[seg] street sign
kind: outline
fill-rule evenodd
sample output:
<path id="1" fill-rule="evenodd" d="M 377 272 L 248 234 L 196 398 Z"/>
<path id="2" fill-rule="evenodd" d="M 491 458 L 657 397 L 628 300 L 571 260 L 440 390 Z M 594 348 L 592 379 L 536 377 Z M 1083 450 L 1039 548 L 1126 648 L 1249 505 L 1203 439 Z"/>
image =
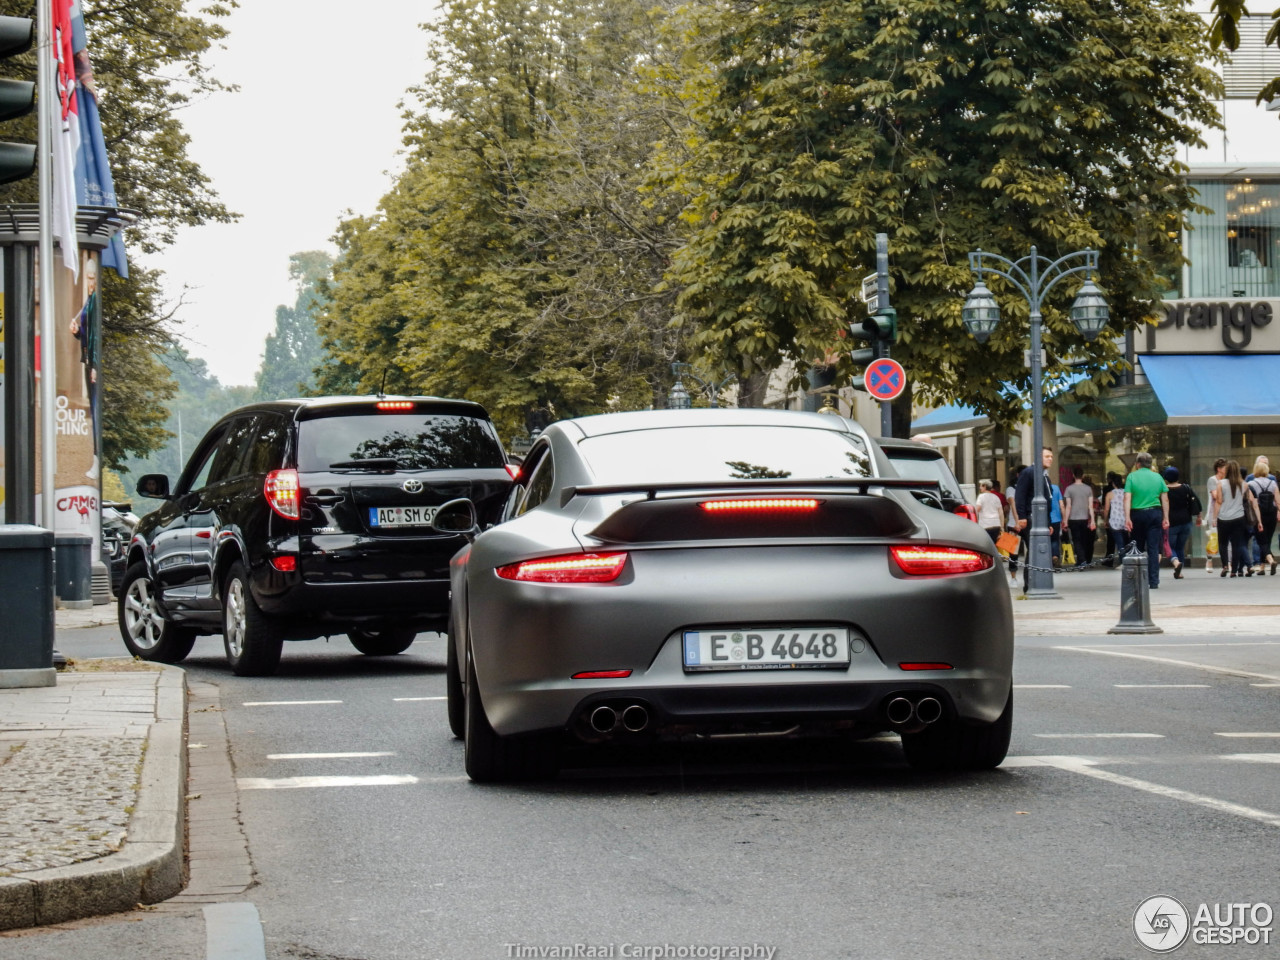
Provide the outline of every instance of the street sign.
<path id="1" fill-rule="evenodd" d="M 893 401 L 902 393 L 906 385 L 905 371 L 899 362 L 890 358 L 881 358 L 874 361 L 867 366 L 864 373 L 864 382 L 867 390 L 873 398 L 883 402 Z"/>
<path id="2" fill-rule="evenodd" d="M 877 301 L 878 295 L 878 274 L 872 273 L 863 278 L 860 293 L 862 302 L 869 307 Z"/>

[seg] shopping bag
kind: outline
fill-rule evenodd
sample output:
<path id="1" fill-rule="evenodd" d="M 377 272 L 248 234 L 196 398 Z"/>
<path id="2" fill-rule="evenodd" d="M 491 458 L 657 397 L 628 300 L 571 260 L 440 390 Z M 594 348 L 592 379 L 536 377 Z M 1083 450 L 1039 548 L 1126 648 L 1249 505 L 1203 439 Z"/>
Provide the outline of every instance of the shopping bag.
<path id="1" fill-rule="evenodd" d="M 1061 544 L 1062 562 L 1063 566 L 1075 565 L 1075 558 L 1072 544 L 1068 541 Z"/>
<path id="2" fill-rule="evenodd" d="M 996 542 L 997 548 L 1009 555 L 1016 554 L 1021 544 L 1021 538 L 1016 534 L 1007 530 L 998 535 Z"/>
<path id="3" fill-rule="evenodd" d="M 1172 552 L 1167 532 L 1166 531 L 1163 537 L 1162 554 L 1163 558 L 1168 559 L 1172 558 Z"/>
<path id="4" fill-rule="evenodd" d="M 1212 528 L 1208 533 L 1206 541 L 1206 556 L 1217 556 L 1219 552 L 1218 532 L 1216 528 Z"/>

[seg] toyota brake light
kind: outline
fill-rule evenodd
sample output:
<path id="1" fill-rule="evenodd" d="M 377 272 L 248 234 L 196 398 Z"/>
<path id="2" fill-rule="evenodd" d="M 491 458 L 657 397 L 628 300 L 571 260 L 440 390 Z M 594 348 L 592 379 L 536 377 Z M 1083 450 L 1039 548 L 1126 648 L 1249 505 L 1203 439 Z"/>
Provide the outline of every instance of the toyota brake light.
<path id="1" fill-rule="evenodd" d="M 611 582 L 617 579 L 626 565 L 627 552 L 605 554 L 583 553 L 544 558 L 496 567 L 496 574 L 503 579 L 526 582 L 543 583 L 600 583 Z"/>
<path id="2" fill-rule="evenodd" d="M 904 573 L 915 576 L 937 576 L 978 572 L 992 567 L 994 562 L 991 555 L 970 549 L 941 546 L 895 546 L 890 548 L 890 552 L 899 569 Z"/>
<path id="3" fill-rule="evenodd" d="M 817 509 L 820 501 L 812 498 L 755 498 L 751 499 L 716 500 L 704 501 L 700 505 L 705 512 L 715 515 L 738 514 L 794 513 L 809 512 Z"/>
<path id="4" fill-rule="evenodd" d="M 269 505 L 274 512 L 287 519 L 295 520 L 299 518 L 299 494 L 300 486 L 298 473 L 294 468 L 271 471 L 267 476 L 264 485 L 264 494 Z"/>
<path id="5" fill-rule="evenodd" d="M 397 401 L 386 400 L 378 401 L 375 405 L 377 410 L 387 412 L 412 410 L 415 404 L 411 401 Z"/>

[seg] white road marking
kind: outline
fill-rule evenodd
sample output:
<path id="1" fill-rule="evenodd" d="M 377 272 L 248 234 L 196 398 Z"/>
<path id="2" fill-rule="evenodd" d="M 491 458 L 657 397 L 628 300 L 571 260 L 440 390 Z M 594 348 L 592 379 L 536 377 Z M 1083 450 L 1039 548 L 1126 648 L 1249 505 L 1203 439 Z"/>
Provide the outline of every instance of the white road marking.
<path id="1" fill-rule="evenodd" d="M 1153 689 L 1176 688 L 1184 689 L 1189 688 L 1206 689 L 1210 688 L 1210 684 L 1185 684 L 1163 683 L 1137 684 L 1123 684 L 1117 683 L 1112 686 L 1122 689 Z"/>
<path id="2" fill-rule="evenodd" d="M 1273 763 L 1280 764 L 1280 754 L 1276 753 L 1262 753 L 1258 754 L 1246 754 L 1222 755 L 1220 759 L 1229 760 L 1264 763 Z"/>
<path id="3" fill-rule="evenodd" d="M 343 700 L 294 700 L 292 701 L 268 701 L 246 702 L 241 704 L 246 707 L 269 706 L 308 705 L 341 704 Z"/>
<path id="4" fill-rule="evenodd" d="M 329 787 L 400 785 L 418 783 L 419 779 L 411 775 L 377 775 L 373 776 L 309 776 L 278 778 L 237 778 L 237 785 L 242 790 L 287 789 Z"/>
<path id="5" fill-rule="evenodd" d="M 1103 649 L 1094 647 L 1068 646 L 1058 646 L 1053 648 L 1061 651 L 1090 653 L 1123 657 L 1158 663 L 1195 668 L 1209 672 L 1240 677 L 1252 677 L 1269 681 L 1277 681 L 1274 686 L 1280 686 L 1280 677 L 1275 676 L 1191 661 L 1133 653 L 1122 650 Z M 1170 646 L 1192 646 L 1192 644 L 1167 645 Z M 1210 644 L 1199 644 L 1205 646 L 1213 646 Z"/>
<path id="6" fill-rule="evenodd" d="M 1113 773 L 1096 767 L 1096 762 L 1082 757 L 1066 756 L 1042 756 L 1038 757 L 1010 757 L 1003 763 L 1004 767 L 1020 767 L 1047 766 L 1092 777 L 1102 781 L 1209 808 L 1221 812 L 1254 820 L 1269 826 L 1280 827 L 1280 815 L 1198 794 Z"/>
<path id="7" fill-rule="evenodd" d="M 1059 684 L 1014 684 L 1013 689 L 1071 689 L 1071 685 Z"/>
<path id="8" fill-rule="evenodd" d="M 1236 738 L 1280 738 L 1280 732 L 1219 732 L 1214 734 L 1221 737 Z"/>
<path id="9" fill-rule="evenodd" d="M 393 702 L 438 701 L 442 701 L 448 698 L 445 696 L 430 696 L 426 697 L 401 697 L 393 698 Z"/>
<path id="10" fill-rule="evenodd" d="M 1250 685 L 1254 687 L 1263 688 L 1280 688 L 1280 683 L 1251 683 Z"/>
<path id="11" fill-rule="evenodd" d="M 1149 733 L 1051 733 L 1047 734 L 1034 734 L 1037 738 L 1054 739 L 1112 739 L 1135 738 L 1145 739 L 1164 738 L 1164 735 Z"/>
<path id="12" fill-rule="evenodd" d="M 267 755 L 267 759 L 272 760 L 328 759 L 357 758 L 370 758 L 395 756 L 395 752 L 343 752 L 341 753 L 297 753 L 271 754 Z"/>

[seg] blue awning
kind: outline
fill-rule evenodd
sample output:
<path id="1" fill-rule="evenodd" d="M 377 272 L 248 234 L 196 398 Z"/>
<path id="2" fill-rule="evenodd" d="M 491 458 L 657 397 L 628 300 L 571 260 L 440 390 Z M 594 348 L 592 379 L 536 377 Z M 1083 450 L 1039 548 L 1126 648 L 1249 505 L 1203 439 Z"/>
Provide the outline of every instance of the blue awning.
<path id="1" fill-rule="evenodd" d="M 924 428 L 936 430 L 947 429 L 961 429 L 986 423 L 988 419 L 983 415 L 979 414 L 969 406 L 947 405 L 933 410 L 912 422 L 912 431 L 916 432 Z"/>
<path id="2" fill-rule="evenodd" d="M 1140 357 L 1142 369 L 1168 416 L 1169 425 L 1194 425 L 1240 423 L 1280 423 L 1280 355 L 1247 354 L 1243 355 L 1148 355 Z"/>

